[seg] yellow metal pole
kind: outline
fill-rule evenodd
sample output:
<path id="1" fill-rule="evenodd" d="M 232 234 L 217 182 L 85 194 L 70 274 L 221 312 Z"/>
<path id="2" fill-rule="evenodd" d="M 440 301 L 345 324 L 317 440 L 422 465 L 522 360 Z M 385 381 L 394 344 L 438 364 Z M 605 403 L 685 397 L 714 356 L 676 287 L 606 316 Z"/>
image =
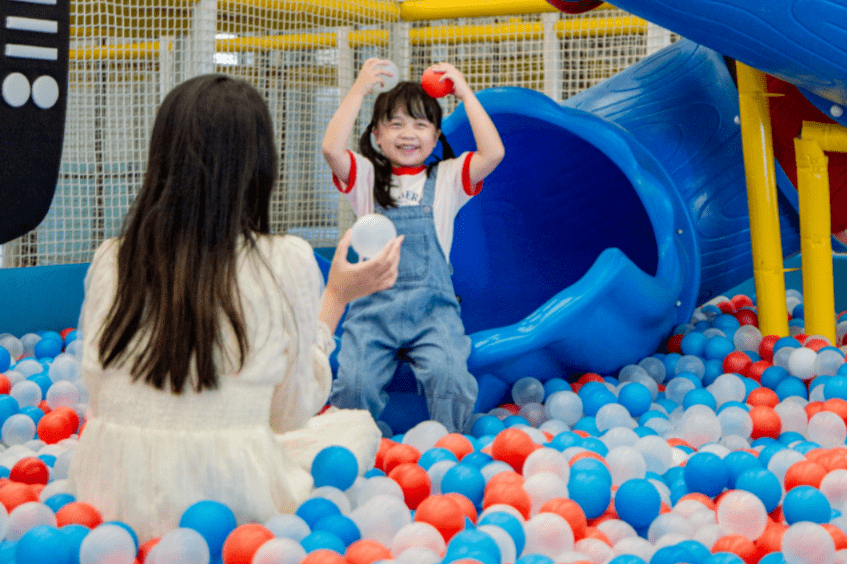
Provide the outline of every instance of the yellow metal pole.
<path id="1" fill-rule="evenodd" d="M 788 324 L 783 260 L 782 255 L 770 114 L 764 73 L 737 61 L 737 70 L 742 143 L 746 174 L 754 280 L 758 310 L 759 327 L 763 335 L 788 336 Z"/>
<path id="2" fill-rule="evenodd" d="M 805 330 L 809 335 L 822 335 L 828 338 L 832 344 L 836 344 L 833 268 L 831 237 L 831 218 L 828 171 L 828 159 L 823 151 L 834 151 L 847 152 L 847 129 L 839 126 L 809 122 L 804 122 L 800 138 L 794 140 L 797 165 L 803 290 Z"/>

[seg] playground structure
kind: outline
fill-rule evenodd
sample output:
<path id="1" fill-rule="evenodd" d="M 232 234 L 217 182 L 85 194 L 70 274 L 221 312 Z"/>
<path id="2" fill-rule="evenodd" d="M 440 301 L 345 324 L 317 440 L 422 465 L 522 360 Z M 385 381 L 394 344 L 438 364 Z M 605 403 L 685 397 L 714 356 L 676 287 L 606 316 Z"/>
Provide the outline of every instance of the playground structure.
<path id="1" fill-rule="evenodd" d="M 765 146 L 770 118 L 762 69 L 792 86 L 793 67 L 757 69 L 741 39 L 713 46 L 708 40 L 728 23 L 704 15 L 708 2 L 693 2 L 689 12 L 650 0 L 615 2 L 635 17 L 606 4 L 584 14 L 564 15 L 544 1 L 522 2 L 520 15 L 509 2 L 354 2 L 340 12 L 327 2 L 201 2 L 160 7 L 79 3 L 71 15 L 71 91 L 65 153 L 54 207 L 41 228 L 6 247 L 5 265 L 84 263 L 102 239 L 114 235 L 144 168 L 146 133 L 158 99 L 179 81 L 202 72 L 228 71 L 252 79 L 267 96 L 279 131 L 284 189 L 274 202 L 273 225 L 309 239 L 315 247 L 331 247 L 353 216 L 334 194 L 319 155 L 319 135 L 364 57 L 381 56 L 395 60 L 404 78 L 414 79 L 434 59 L 456 60 L 492 116 L 505 142 L 508 156 L 458 218 L 452 257 L 466 327 L 475 344 L 469 366 L 480 380 L 479 410 L 491 409 L 515 380 L 528 374 L 541 379 L 582 371 L 610 373 L 655 351 L 674 325 L 687 321 L 695 307 L 754 276 L 762 331 L 787 335 L 782 258 L 803 250 L 804 295 L 822 296 L 832 284 L 830 229 L 801 217 L 823 213 L 822 197 L 794 188 L 821 176 L 821 150 L 844 149 L 837 134 L 799 143 L 811 147 L 814 158 L 800 156 L 792 176 Z M 844 71 L 822 47 L 815 73 L 803 75 L 801 96 L 814 105 L 813 122 L 840 123 L 834 108 L 844 104 Z M 416 394 L 394 391 L 388 411 L 405 415 L 388 422 L 397 432 L 426 416 Z M 463 110 L 448 97 L 444 130 L 457 152 L 473 147 Z M 829 337 L 833 301 L 824 296 L 806 319 Z M 624 54 L 612 61 L 579 58 L 579 50 L 592 43 Z M 833 45 L 845 30 L 819 29 L 815 45 Z M 73 326 L 82 286 L 67 298 L 70 312 L 59 324 Z M 672 34 L 647 22 L 655 22 L 690 39 L 673 42 Z M 741 60 L 737 78 L 723 56 Z M 760 39 L 754 25 L 745 26 L 749 41 Z M 568 68 L 579 65 L 573 90 Z M 93 119 L 93 132 L 80 126 Z M 840 180 L 840 165 L 829 176 Z M 598 73 L 579 82 L 593 67 Z M 0 330 L 22 332 L 20 325 Z"/>

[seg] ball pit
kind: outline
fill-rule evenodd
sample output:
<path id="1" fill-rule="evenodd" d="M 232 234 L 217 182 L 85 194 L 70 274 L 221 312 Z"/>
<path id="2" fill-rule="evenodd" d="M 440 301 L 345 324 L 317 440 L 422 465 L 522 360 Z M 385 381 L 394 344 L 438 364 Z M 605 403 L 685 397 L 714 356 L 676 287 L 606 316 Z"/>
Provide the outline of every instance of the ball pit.
<path id="1" fill-rule="evenodd" d="M 613 564 L 842 564 L 847 556 L 847 420 L 847 369 L 843 350 L 820 336 L 802 334 L 802 296 L 791 294 L 795 314 L 790 338 L 760 334 L 754 302 L 745 296 L 716 299 L 695 311 L 691 323 L 678 326 L 660 351 L 611 375 L 585 374 L 543 382 L 527 377 L 515 382 L 510 402 L 475 416 L 467 434 L 450 433 L 436 421 L 423 422 L 401 435 L 382 439 L 374 470 L 361 477 L 353 454 L 342 446 L 323 450 L 313 464 L 314 493 L 291 515 L 278 515 L 263 523 L 238 523 L 230 507 L 203 499 L 185 511 L 178 528 L 159 539 L 139 539 L 127 524 L 105 520 L 97 506 L 76 500 L 67 489 L 67 474 L 88 402 L 70 327 L 61 332 L 0 337 L 0 439 L 0 563 L 125 561 L 129 564 L 186 561 L 216 564 L 365 564 L 393 560 L 412 563 L 539 564 L 578 563 Z M 841 320 L 839 339 L 847 332 L 847 320 Z"/>

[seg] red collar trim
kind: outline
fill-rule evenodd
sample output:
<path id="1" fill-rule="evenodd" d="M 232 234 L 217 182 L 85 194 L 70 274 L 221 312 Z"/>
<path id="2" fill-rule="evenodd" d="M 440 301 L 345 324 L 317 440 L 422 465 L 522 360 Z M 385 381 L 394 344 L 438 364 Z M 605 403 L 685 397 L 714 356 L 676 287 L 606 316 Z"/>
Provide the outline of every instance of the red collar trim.
<path id="1" fill-rule="evenodd" d="M 392 167 L 392 174 L 397 175 L 416 175 L 425 170 L 426 166 L 419 166 L 417 167 Z"/>

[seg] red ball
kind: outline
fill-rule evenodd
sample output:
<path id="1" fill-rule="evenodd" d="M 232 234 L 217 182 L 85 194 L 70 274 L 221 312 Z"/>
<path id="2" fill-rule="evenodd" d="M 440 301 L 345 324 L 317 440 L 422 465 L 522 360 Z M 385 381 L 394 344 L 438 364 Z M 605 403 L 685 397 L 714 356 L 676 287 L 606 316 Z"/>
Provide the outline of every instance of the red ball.
<path id="1" fill-rule="evenodd" d="M 57 526 L 60 527 L 71 524 L 79 524 L 92 529 L 101 524 L 103 520 L 99 511 L 93 506 L 87 503 L 75 501 L 66 504 L 59 509 L 56 513 Z"/>
<path id="2" fill-rule="evenodd" d="M 830 535 L 833 539 L 836 551 L 847 548 L 847 534 L 835 525 L 828 523 L 820 524 Z"/>
<path id="3" fill-rule="evenodd" d="M 27 457 L 18 461 L 11 469 L 9 478 L 13 481 L 28 484 L 39 484 L 46 485 L 49 480 L 49 471 L 47 465 L 40 459 L 36 457 Z"/>
<path id="4" fill-rule="evenodd" d="M 577 502 L 567 498 L 555 498 L 547 501 L 540 507 L 539 513 L 554 513 L 564 518 L 570 525 L 574 535 L 574 540 L 578 541 L 585 536 L 587 527 L 587 519 L 583 510 Z"/>
<path id="5" fill-rule="evenodd" d="M 759 387 L 751 391 L 747 396 L 746 403 L 752 406 L 763 405 L 774 407 L 779 403 L 779 399 L 776 393 L 771 389 L 764 387 Z"/>
<path id="6" fill-rule="evenodd" d="M 756 548 L 756 554 L 761 560 L 761 557 L 772 552 L 779 552 L 781 549 L 782 537 L 789 526 L 782 524 L 778 524 L 772 521 L 769 521 L 764 531 L 755 542 Z"/>
<path id="7" fill-rule="evenodd" d="M 0 394 L 8 395 L 11 389 L 11 382 L 5 374 L 0 374 Z"/>
<path id="8" fill-rule="evenodd" d="M 251 562 L 255 553 L 261 545 L 275 537 L 274 533 L 261 524 L 255 523 L 248 523 L 237 527 L 227 536 L 222 549 L 222 563 L 227 564 L 247 564 Z M 338 556 L 343 561 L 342 557 L 333 551 L 329 551 Z M 325 561 L 315 561 L 316 564 Z M 307 558 L 302 561 L 306 562 Z"/>
<path id="9" fill-rule="evenodd" d="M 772 407 L 765 405 L 759 405 L 751 408 L 749 414 L 753 423 L 753 429 L 751 435 L 751 439 L 757 439 L 763 437 L 778 438 L 781 432 L 781 420 L 779 415 Z"/>
<path id="10" fill-rule="evenodd" d="M 391 470 L 388 476 L 398 484 L 403 492 L 406 505 L 411 509 L 416 509 L 421 502 L 431 494 L 431 480 L 425 469 L 416 463 L 404 463 L 397 466 Z"/>
<path id="11" fill-rule="evenodd" d="M 668 340 L 666 344 L 666 348 L 668 353 L 681 353 L 681 342 L 685 335 L 683 334 L 677 334 L 671 336 Z"/>
<path id="12" fill-rule="evenodd" d="M 6 508 L 7 512 L 11 513 L 13 509 L 26 502 L 39 501 L 39 495 L 31 485 L 10 481 L 3 484 L 0 488 L 0 502 Z"/>
<path id="13" fill-rule="evenodd" d="M 54 444 L 64 439 L 69 438 L 72 434 L 76 433 L 79 427 L 79 418 L 77 414 L 72 408 L 62 406 L 51 411 L 43 416 L 39 421 L 37 427 L 37 432 L 38 438 L 49 444 Z"/>
<path id="14" fill-rule="evenodd" d="M 72 327 L 68 327 L 64 329 L 59 333 L 63 340 L 66 338 L 69 333 L 75 330 L 76 329 Z"/>
<path id="15" fill-rule="evenodd" d="M 731 301 L 737 310 L 739 310 L 743 307 L 754 307 L 754 304 L 752 300 L 749 296 L 742 294 L 737 294 L 731 298 L 730 302 Z"/>
<path id="16" fill-rule="evenodd" d="M 472 501 L 464 495 L 457 492 L 449 492 L 443 495 L 456 501 L 461 507 L 465 516 L 474 524 L 476 524 L 477 518 L 477 511 Z"/>
<path id="17" fill-rule="evenodd" d="M 748 368 L 752 363 L 752 361 L 748 355 L 741 351 L 735 351 L 728 354 L 724 359 L 722 365 L 723 371 L 726 373 L 735 373 L 741 375 L 745 374 Z"/>
<path id="18" fill-rule="evenodd" d="M 724 552 L 729 552 L 735 554 L 741 558 L 746 562 L 750 564 L 755 563 L 756 547 L 752 541 L 741 535 L 727 535 L 717 539 L 711 550 L 713 553 Z"/>
<path id="19" fill-rule="evenodd" d="M 412 445 L 397 443 L 387 451 L 383 459 L 383 470 L 386 474 L 390 474 L 393 469 L 402 464 L 409 463 L 417 463 L 421 455 L 420 451 Z"/>
<path id="20" fill-rule="evenodd" d="M 505 403 L 498 406 L 501 408 L 506 410 L 512 415 L 517 415 L 520 411 L 520 407 L 513 403 Z"/>
<path id="21" fill-rule="evenodd" d="M 547 0 L 547 2 L 564 13 L 573 14 L 583 13 L 591 10 L 599 6 L 603 3 L 603 0 Z"/>
<path id="22" fill-rule="evenodd" d="M 798 486 L 805 485 L 811 486 L 815 488 L 819 488 L 822 480 L 828 472 L 821 464 L 808 460 L 800 460 L 789 467 L 786 472 L 784 478 L 784 491 L 788 491 L 793 488 Z"/>
<path id="23" fill-rule="evenodd" d="M 455 534 L 464 529 L 465 523 L 465 515 L 460 504 L 453 499 L 443 495 L 433 495 L 423 500 L 418 506 L 414 515 L 414 521 L 430 524 L 439 531 L 447 543 Z"/>
<path id="24" fill-rule="evenodd" d="M 742 308 L 737 311 L 734 315 L 739 322 L 740 325 L 751 325 L 758 328 L 758 317 L 757 312 L 752 309 L 748 308 Z"/>
<path id="25" fill-rule="evenodd" d="M 430 67 L 424 71 L 421 80 L 422 87 L 427 94 L 434 98 L 440 98 L 452 92 L 454 87 L 453 81 L 448 78 L 441 80 L 444 73 L 435 71 Z"/>
<path id="26" fill-rule="evenodd" d="M 381 560 L 392 560 L 393 556 L 389 549 L 376 540 L 368 539 L 360 539 L 352 543 L 348 546 L 344 556 L 348 564 L 369 564 Z"/>
<path id="27" fill-rule="evenodd" d="M 491 444 L 492 456 L 495 460 L 499 460 L 507 463 L 514 468 L 516 472 L 521 472 L 523 464 L 528 456 L 536 449 L 536 445 L 530 436 L 525 432 L 519 429 L 513 428 L 507 428 L 497 434 Z"/>
<path id="28" fill-rule="evenodd" d="M 161 539 L 160 537 L 155 537 L 140 545 L 138 550 L 137 557 L 138 561 L 142 564 L 144 563 L 149 553 L 156 544 L 158 544 Z"/>
<path id="29" fill-rule="evenodd" d="M 483 499 L 483 508 L 485 509 L 496 504 L 503 504 L 512 506 L 520 512 L 527 521 L 530 518 L 531 500 L 528 493 L 521 485 L 505 484 L 500 484 L 493 487 L 486 487 Z"/>
<path id="30" fill-rule="evenodd" d="M 804 347 L 809 348 L 817 352 L 822 348 L 830 345 L 825 340 L 821 339 L 813 338 L 815 339 L 807 339 L 803 344 Z"/>
<path id="31" fill-rule="evenodd" d="M 774 344 L 781 338 L 777 335 L 768 335 L 764 336 L 759 346 L 758 352 L 762 359 L 771 362 L 773 361 L 773 352 Z"/>
<path id="32" fill-rule="evenodd" d="M 460 461 L 466 455 L 474 451 L 474 449 L 472 444 L 468 438 L 461 434 L 457 433 L 449 433 L 438 440 L 434 445 L 434 447 L 444 448 L 452 452 Z"/>
<path id="33" fill-rule="evenodd" d="M 747 371 L 746 376 L 756 381 L 760 383 L 762 375 L 766 369 L 772 366 L 772 363 L 765 360 L 759 360 L 749 365 Z"/>
<path id="34" fill-rule="evenodd" d="M 317 549 L 307 554 L 305 558 L 301 560 L 300 564 L 347 564 L 347 560 L 343 556 L 331 549 Z M 249 564 L 252 560 L 252 554 L 250 559 L 244 560 L 232 561 L 232 564 L 238 563 L 239 564 Z M 224 564 L 231 564 L 225 559 L 223 560 Z"/>
<path id="35" fill-rule="evenodd" d="M 728 300 L 718 302 L 717 306 L 721 311 L 723 313 L 727 314 L 731 314 L 735 313 L 736 309 L 733 303 Z"/>
<path id="36" fill-rule="evenodd" d="M 389 450 L 398 444 L 397 442 L 391 440 L 386 438 L 382 438 L 376 455 L 375 467 L 381 470 L 385 469 L 384 468 L 384 462 L 385 456 Z"/>

